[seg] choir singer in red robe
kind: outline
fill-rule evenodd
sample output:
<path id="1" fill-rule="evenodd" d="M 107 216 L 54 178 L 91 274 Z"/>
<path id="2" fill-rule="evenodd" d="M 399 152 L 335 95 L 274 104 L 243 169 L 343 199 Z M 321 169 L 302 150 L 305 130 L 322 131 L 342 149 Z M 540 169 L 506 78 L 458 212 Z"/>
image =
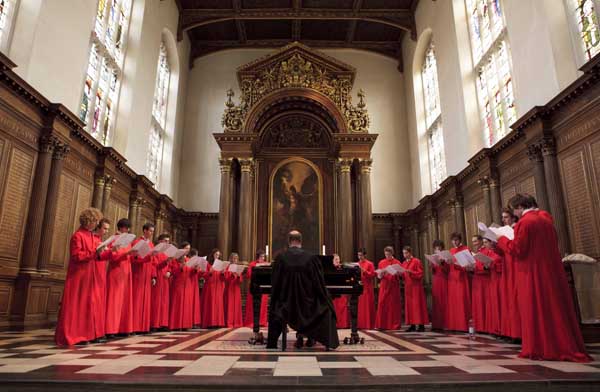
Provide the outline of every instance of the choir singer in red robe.
<path id="1" fill-rule="evenodd" d="M 439 265 L 431 264 L 432 276 L 432 312 L 431 316 L 432 330 L 437 331 L 441 331 L 447 327 L 448 307 L 448 282 L 449 264 L 445 261 L 441 261 Z M 434 252 L 441 252 L 444 248 L 444 243 L 440 240 L 434 240 L 432 245 Z"/>
<path id="2" fill-rule="evenodd" d="M 366 259 L 366 248 L 360 248 L 357 253 L 359 266 L 361 269 L 361 280 L 363 284 L 363 293 L 359 296 L 358 305 L 358 314 L 357 327 L 363 329 L 373 329 L 375 324 L 375 307 L 374 286 L 376 274 L 374 266 L 372 262 Z"/>
<path id="3" fill-rule="evenodd" d="M 348 299 L 346 295 L 341 295 L 333 300 L 333 303 L 336 315 L 336 328 L 348 328 L 350 323 L 350 318 L 348 308 Z M 339 254 L 333 254 L 333 262 L 334 268 L 340 270 L 343 268 Z"/>
<path id="4" fill-rule="evenodd" d="M 520 315 L 517 303 L 515 277 L 516 267 L 514 259 L 510 253 L 505 253 L 500 247 L 496 247 L 496 251 L 503 259 L 503 273 L 501 279 L 501 297 L 500 295 L 502 317 L 500 325 L 501 336 L 512 343 L 520 343 L 521 333 L 521 324 Z M 518 219 L 509 208 L 505 208 L 502 213 L 502 221 L 503 225 L 509 226 L 514 228 Z"/>
<path id="5" fill-rule="evenodd" d="M 376 317 L 375 328 L 389 330 L 397 330 L 401 328 L 401 309 L 400 274 L 393 275 L 383 272 L 380 283 L 378 307 Z M 400 261 L 394 258 L 394 249 L 390 245 L 384 248 L 385 258 L 379 261 L 378 265 L 378 269 L 383 269 L 390 265 L 401 265 Z"/>
<path id="6" fill-rule="evenodd" d="M 193 327 L 194 317 L 194 302 L 193 298 L 196 293 L 192 281 L 197 279 L 198 268 L 191 268 L 186 265 L 189 257 L 183 256 L 176 260 L 170 260 L 168 268 L 172 279 L 171 285 L 169 319 L 168 326 L 170 330 L 185 330 Z M 181 244 L 181 249 L 190 249 L 190 244 L 185 242 Z"/>
<path id="7" fill-rule="evenodd" d="M 471 312 L 474 325 L 475 331 L 487 333 L 490 332 L 487 317 L 488 296 L 490 281 L 490 270 L 481 262 L 476 260 L 472 285 L 472 296 L 471 301 L 472 305 Z M 475 254 L 481 252 L 483 245 L 483 237 L 480 235 L 476 235 L 472 237 L 472 253 Z"/>
<path id="8" fill-rule="evenodd" d="M 471 314 L 471 297 L 467 270 L 454 262 L 450 267 L 448 278 L 448 310 L 447 329 L 455 331 L 468 331 L 468 324 Z M 468 250 L 466 246 L 462 244 L 462 235 L 456 232 L 451 234 L 451 241 L 454 246 L 449 250 L 453 255 L 461 251 Z"/>
<path id="9" fill-rule="evenodd" d="M 169 324 L 169 305 L 171 273 L 169 270 L 169 266 L 171 259 L 167 257 L 164 253 L 157 253 L 152 259 L 152 280 L 153 284 L 151 290 L 151 330 L 157 330 L 160 328 L 166 329 Z M 157 243 L 165 243 L 170 244 L 171 240 L 168 233 L 163 233 L 158 236 Z"/>
<path id="10" fill-rule="evenodd" d="M 421 260 L 412 256 L 412 249 L 409 245 L 403 248 L 403 255 L 405 260 L 402 266 L 406 270 L 403 274 L 405 285 L 405 322 L 410 325 L 406 332 L 411 332 L 416 331 L 421 332 L 425 331 L 424 325 L 429 323 L 428 311 L 422 282 L 423 280 L 423 269 Z"/>
<path id="11" fill-rule="evenodd" d="M 152 252 L 142 258 L 135 254 L 132 256 L 132 286 L 133 308 L 133 328 L 136 333 L 148 333 L 150 329 L 151 297 L 151 292 L 153 268 L 152 261 L 153 257 Z M 152 238 L 155 228 L 154 224 L 146 222 L 143 226 L 143 235 L 132 243 L 133 246 L 140 241 L 146 241 L 151 248 L 153 248 Z"/>
<path id="12" fill-rule="evenodd" d="M 105 310 L 100 302 L 96 293 L 97 272 L 95 264 L 101 257 L 100 250 L 96 249 L 100 242 L 93 232 L 102 216 L 101 212 L 94 208 L 89 208 L 82 211 L 79 217 L 80 227 L 72 236 L 70 242 L 70 257 L 55 335 L 55 341 L 57 345 L 71 345 L 89 342 L 104 335 L 104 328 L 99 328 L 97 321 Z"/>
<path id="13" fill-rule="evenodd" d="M 495 243 L 489 239 L 485 238 L 483 240 L 484 247 L 479 251 L 483 254 L 489 257 L 493 260 L 489 268 L 490 274 L 490 282 L 486 305 L 486 318 L 488 325 L 488 332 L 497 336 L 500 336 L 501 309 L 501 285 L 503 268 L 502 259 L 495 251 Z"/>
<path id="14" fill-rule="evenodd" d="M 241 284 L 243 280 L 242 274 L 240 274 L 230 271 L 229 266 L 224 273 L 226 284 L 226 325 L 230 328 L 238 328 L 243 326 L 241 292 Z M 230 265 L 239 265 L 239 257 L 238 253 L 232 252 L 229 258 Z"/>
<path id="15" fill-rule="evenodd" d="M 224 307 L 225 285 L 225 281 L 224 272 L 213 270 L 212 266 L 221 256 L 221 252 L 217 249 L 213 249 L 207 259 L 209 263 L 207 266 L 207 270 L 203 275 L 205 281 L 202 294 L 202 318 L 201 322 L 202 328 L 215 327 L 225 327 L 225 311 Z"/>
<path id="16" fill-rule="evenodd" d="M 253 297 L 248 289 L 246 300 L 244 322 L 244 326 L 252 328 L 253 326 Z M 250 282 L 253 268 L 260 264 L 267 264 L 265 250 L 259 249 L 256 253 L 256 259 L 250 263 L 246 271 L 248 281 Z M 267 325 L 268 295 L 264 294 L 261 297 L 260 313 L 259 320 L 260 326 L 263 327 Z"/>
<path id="17" fill-rule="evenodd" d="M 97 329 L 100 333 L 98 340 L 99 342 L 103 343 L 107 341 L 105 337 L 106 333 L 105 325 L 106 321 L 106 312 L 103 310 L 106 309 L 106 289 L 107 267 L 108 260 L 112 252 L 108 251 L 105 258 L 97 261 L 95 264 L 96 272 L 96 283 L 94 287 L 94 291 L 101 309 L 103 309 L 95 320 L 97 324 Z M 94 235 L 97 236 L 97 242 L 100 243 L 105 240 L 105 236 L 110 229 L 111 223 L 109 219 L 103 217 L 99 222 L 98 225 L 94 231 Z"/>
<path id="18" fill-rule="evenodd" d="M 559 251 L 557 234 L 550 216 L 547 212 L 537 209 L 535 199 L 528 195 L 518 194 L 509 200 L 509 205 L 519 220 L 514 229 L 514 239 L 510 240 L 503 236 L 498 239 L 498 246 L 515 259 L 516 268 L 515 275 L 518 308 L 521 316 L 522 342 L 521 358 L 583 362 L 591 361 L 591 357 L 587 355 L 575 313 L 573 301 Z"/>
<path id="19" fill-rule="evenodd" d="M 131 264 L 130 259 L 132 254 L 131 249 L 131 245 L 119 249 L 112 248 L 113 252 L 110 257 L 107 275 L 106 327 L 106 333 L 110 337 L 116 334 L 129 334 L 133 332 L 133 326 L 132 311 L 133 307 L 132 300 L 132 285 Z M 131 225 L 128 219 L 124 218 L 117 221 L 117 234 L 129 233 Z"/>

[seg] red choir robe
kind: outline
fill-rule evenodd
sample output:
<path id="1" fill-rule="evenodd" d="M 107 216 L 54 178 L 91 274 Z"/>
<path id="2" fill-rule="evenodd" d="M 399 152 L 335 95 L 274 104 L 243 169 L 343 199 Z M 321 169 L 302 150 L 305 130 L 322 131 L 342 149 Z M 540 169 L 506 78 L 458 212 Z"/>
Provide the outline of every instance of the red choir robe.
<path id="1" fill-rule="evenodd" d="M 501 312 L 502 316 L 500 324 L 500 335 L 515 339 L 521 338 L 521 321 L 517 301 L 516 285 L 515 276 L 516 267 L 514 259 L 512 255 L 503 251 L 500 247 L 496 247 L 496 251 L 503 259 L 503 272 L 500 283 L 501 294 L 500 299 Z"/>
<path id="2" fill-rule="evenodd" d="M 432 263 L 431 265 L 432 275 L 432 312 L 431 317 L 432 329 L 443 329 L 447 328 L 448 306 L 448 276 L 450 267 L 447 263 L 443 262 L 439 266 Z"/>
<path id="3" fill-rule="evenodd" d="M 342 294 L 340 297 L 333 299 L 333 303 L 336 315 L 336 328 L 349 328 L 350 324 L 350 316 L 348 308 L 348 296 Z"/>
<path id="4" fill-rule="evenodd" d="M 106 251 L 99 257 L 95 249 L 100 243 L 100 239 L 93 232 L 80 227 L 72 236 L 70 242 L 70 257 L 55 335 L 55 341 L 57 345 L 71 345 L 81 342 L 93 340 L 104 335 L 104 326 L 99 325 L 99 319 L 103 319 L 102 315 L 105 311 L 99 299 L 96 286 L 98 278 L 96 263 L 101 259 L 109 258 L 110 251 Z"/>
<path id="5" fill-rule="evenodd" d="M 153 266 L 152 263 L 153 257 L 150 252 L 146 257 L 142 258 L 135 256 L 131 257 L 132 267 L 132 276 L 133 328 L 134 332 L 148 332 L 150 329 L 151 294 Z M 141 237 L 133 241 L 132 246 L 144 239 Z M 151 248 L 155 247 L 150 239 L 148 242 Z"/>
<path id="6" fill-rule="evenodd" d="M 243 326 L 241 291 L 241 284 L 243 280 L 242 276 L 231 272 L 227 270 L 224 273 L 226 284 L 226 326 L 229 328 L 238 328 Z"/>
<path id="7" fill-rule="evenodd" d="M 402 265 L 408 272 L 403 273 L 405 284 L 404 290 L 405 294 L 405 323 L 409 325 L 423 325 L 429 323 L 428 311 L 422 282 L 423 280 L 423 267 L 421 261 L 417 258 L 413 257 L 410 260 L 406 260 Z"/>
<path id="8" fill-rule="evenodd" d="M 387 274 L 383 274 L 380 284 L 378 303 L 378 307 L 376 315 L 375 328 L 379 329 L 396 330 L 401 329 L 401 304 L 400 281 L 400 274 L 393 275 Z M 378 268 L 382 269 L 390 265 L 395 264 L 401 265 L 400 261 L 395 258 L 391 260 L 383 259 L 378 263 Z"/>
<path id="9" fill-rule="evenodd" d="M 475 331 L 487 333 L 490 332 L 489 327 L 489 322 L 487 318 L 487 310 L 489 298 L 490 274 L 490 270 L 486 268 L 483 263 L 476 261 L 472 285 L 471 312 Z"/>
<path id="10" fill-rule="evenodd" d="M 254 323 L 253 318 L 253 299 L 252 294 L 248 290 L 246 297 L 245 311 L 244 318 L 244 326 L 249 327 L 253 327 Z M 259 323 L 261 327 L 267 326 L 267 321 L 268 299 L 269 301 L 268 295 L 262 295 L 261 297 L 260 316 Z M 252 261 L 249 265 L 247 271 L 247 278 L 249 282 L 251 279 L 252 270 L 258 263 L 258 261 Z"/>
<path id="11" fill-rule="evenodd" d="M 374 266 L 372 262 L 365 259 L 366 260 L 358 261 L 361 269 L 361 278 L 363 285 L 363 293 L 359 296 L 358 305 L 358 316 L 357 327 L 363 329 L 370 329 L 374 328 L 375 322 L 375 314 L 374 280 L 376 275 Z"/>
<path id="12" fill-rule="evenodd" d="M 509 240 L 505 237 L 498 238 L 498 246 L 514 257 L 516 266 L 515 277 L 518 305 L 521 318 L 522 344 L 521 358 L 583 362 L 591 361 L 591 357 L 587 355 L 574 308 L 573 300 L 559 252 L 557 234 L 551 218 L 548 213 L 537 210 L 533 210 L 525 212 L 514 228 L 514 240 Z"/>
<path id="13" fill-rule="evenodd" d="M 215 327 L 225 327 L 225 311 L 224 307 L 225 285 L 225 279 L 223 271 L 213 271 L 211 266 L 209 263 L 207 270 L 204 274 L 205 283 L 203 288 L 202 301 L 202 311 L 201 324 L 202 328 Z"/>
<path id="14" fill-rule="evenodd" d="M 194 288 L 193 281 L 198 279 L 198 269 L 187 267 L 185 263 L 181 263 L 176 260 L 172 260 L 167 267 L 172 275 L 172 280 L 170 286 L 170 305 L 168 326 L 170 330 L 183 329 L 188 329 L 193 327 L 194 319 L 194 306 L 193 299 L 196 292 Z"/>
<path id="15" fill-rule="evenodd" d="M 496 335 L 500 335 L 501 305 L 501 297 L 502 263 L 502 258 L 492 249 L 483 248 L 479 251 L 494 260 L 490 266 L 490 280 L 486 304 L 486 319 L 488 327 L 488 332 Z"/>
<path id="16" fill-rule="evenodd" d="M 202 271 L 198 270 L 197 274 L 191 275 L 189 277 L 192 288 L 192 297 L 191 297 L 193 312 L 193 326 L 198 327 L 201 325 L 201 301 L 199 284 L 199 280 L 202 276 Z"/>
<path id="17" fill-rule="evenodd" d="M 107 256 L 100 260 L 96 261 L 95 266 L 96 271 L 95 279 L 94 292 L 97 298 L 97 302 L 99 305 L 99 309 L 103 309 L 98 314 L 94 321 L 97 323 L 97 329 L 100 337 L 105 336 L 106 314 L 106 285 L 108 260 L 112 252 L 108 249 L 105 250 Z M 104 240 L 96 234 L 93 234 L 97 237 L 96 241 L 98 245 Z"/>
<path id="18" fill-rule="evenodd" d="M 450 267 L 448 278 L 448 309 L 447 326 L 448 330 L 463 331 L 468 331 L 468 321 L 471 315 L 471 298 L 468 277 L 468 273 L 466 269 L 454 263 Z M 451 248 L 450 251 L 453 255 L 464 250 L 469 250 L 465 245 L 455 248 Z"/>
<path id="19" fill-rule="evenodd" d="M 111 254 L 108 267 L 106 289 L 107 293 L 106 306 L 106 334 L 129 333 L 133 332 L 132 306 L 132 280 L 130 256 L 127 254 L 132 247 L 129 245 Z"/>
<path id="20" fill-rule="evenodd" d="M 167 327 L 169 324 L 169 314 L 170 280 L 166 275 L 169 270 L 169 262 L 167 256 L 161 253 L 152 257 L 152 278 L 156 278 L 156 284 L 151 287 L 151 328 L 156 328 Z"/>

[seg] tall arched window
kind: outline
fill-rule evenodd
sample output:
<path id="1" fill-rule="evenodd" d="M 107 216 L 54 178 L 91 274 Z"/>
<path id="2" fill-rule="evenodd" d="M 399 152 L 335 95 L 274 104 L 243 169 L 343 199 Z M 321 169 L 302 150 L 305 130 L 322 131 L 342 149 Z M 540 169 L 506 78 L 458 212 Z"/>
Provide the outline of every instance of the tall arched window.
<path id="1" fill-rule="evenodd" d="M 509 125 L 516 120 L 516 112 L 511 71 L 511 61 L 503 13 L 500 0 L 466 0 L 473 57 L 475 66 L 478 97 L 487 147 L 494 144 L 509 132 Z"/>
<path id="2" fill-rule="evenodd" d="M 18 0 L 0 0 L 0 51 L 6 53 L 8 50 L 12 31 L 14 18 L 18 4 Z"/>
<path id="3" fill-rule="evenodd" d="M 99 0 L 94 27 L 92 33 L 90 54 L 79 113 L 80 119 L 85 122 L 87 131 L 104 145 L 108 145 L 111 140 L 113 127 L 121 80 L 123 60 L 131 7 L 131 0 Z"/>
<path id="4" fill-rule="evenodd" d="M 162 162 L 163 148 L 165 135 L 168 97 L 170 84 L 170 71 L 167 52 L 165 45 L 161 42 L 159 57 L 153 104 L 148 155 L 147 162 L 147 175 L 157 188 L 159 180 Z"/>
<path id="5" fill-rule="evenodd" d="M 600 52 L 600 27 L 599 23 L 600 15 L 600 0 L 567 0 L 567 8 L 572 20 L 572 27 L 573 34 L 576 38 L 576 46 L 579 52 L 580 63 L 585 63 Z"/>
<path id="6" fill-rule="evenodd" d="M 432 191 L 437 190 L 442 182 L 446 177 L 446 166 L 444 148 L 441 111 L 440 104 L 437 67 L 433 43 L 432 42 L 426 52 L 421 75 L 422 79 L 424 101 L 425 113 L 425 120 L 427 131 L 429 161 Z"/>

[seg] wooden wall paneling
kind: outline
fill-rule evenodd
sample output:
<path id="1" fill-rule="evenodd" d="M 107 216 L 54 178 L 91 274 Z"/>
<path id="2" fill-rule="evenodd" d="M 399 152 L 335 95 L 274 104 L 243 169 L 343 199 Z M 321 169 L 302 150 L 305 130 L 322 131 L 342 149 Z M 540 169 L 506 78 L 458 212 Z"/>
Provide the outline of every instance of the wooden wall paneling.
<path id="1" fill-rule="evenodd" d="M 590 164 L 592 193 L 593 203 L 593 210 L 590 216 L 595 232 L 595 253 L 593 254 L 593 258 L 600 259 L 600 135 L 596 135 L 594 139 L 590 141 L 588 149 L 588 155 Z M 600 124 L 600 119 L 597 123 Z"/>
<path id="2" fill-rule="evenodd" d="M 0 205 L 0 231 L 2 234 L 2 240 L 0 243 L 0 259 L 4 266 L 18 267 L 22 248 L 22 244 L 27 216 L 29 201 L 29 197 L 32 185 L 33 173 L 35 169 L 36 155 L 33 151 L 27 151 L 21 147 L 13 144 L 10 148 L 5 185 L 1 196 Z"/>
<path id="3" fill-rule="evenodd" d="M 72 234 L 74 215 L 78 214 L 75 211 L 76 183 L 74 178 L 67 173 L 63 172 L 60 179 L 59 194 L 54 228 L 53 231 L 51 255 L 48 266 L 55 267 L 59 270 L 66 271 L 66 265 L 68 257 L 69 245 L 69 241 Z"/>
<path id="4" fill-rule="evenodd" d="M 526 193 L 531 195 L 535 197 L 537 196 L 536 191 L 535 184 L 535 180 L 533 175 L 529 175 L 531 176 L 527 176 L 519 181 L 518 188 L 518 192 L 521 193 Z"/>
<path id="5" fill-rule="evenodd" d="M 594 227 L 595 225 L 590 219 L 593 214 L 594 207 L 592 197 L 593 190 L 589 181 L 591 178 L 586 160 L 586 154 L 585 147 L 581 145 L 562 154 L 559 158 L 559 167 L 561 172 L 562 184 L 566 202 L 569 207 L 567 210 L 567 215 L 571 245 L 576 252 L 591 255 L 596 255 L 598 248 L 598 234 Z"/>
<path id="6" fill-rule="evenodd" d="M 0 281 L 0 326 L 3 319 L 8 316 L 10 307 L 12 302 L 13 288 L 13 281 Z"/>

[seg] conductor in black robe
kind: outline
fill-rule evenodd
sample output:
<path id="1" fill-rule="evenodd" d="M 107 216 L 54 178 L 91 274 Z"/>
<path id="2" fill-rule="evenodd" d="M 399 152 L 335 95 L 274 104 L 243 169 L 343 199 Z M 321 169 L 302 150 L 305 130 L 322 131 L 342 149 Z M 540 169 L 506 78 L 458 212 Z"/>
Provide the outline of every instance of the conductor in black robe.
<path id="1" fill-rule="evenodd" d="M 299 334 L 322 344 L 327 348 L 336 348 L 340 345 L 336 327 L 336 316 L 332 301 L 326 287 L 322 267 L 318 257 L 302 249 L 302 234 L 298 231 L 293 229 L 288 235 L 288 250 L 278 255 L 273 265 L 271 298 L 269 313 L 268 338 L 267 348 L 277 348 L 277 341 L 282 332 L 284 322 L 293 328 Z"/>

